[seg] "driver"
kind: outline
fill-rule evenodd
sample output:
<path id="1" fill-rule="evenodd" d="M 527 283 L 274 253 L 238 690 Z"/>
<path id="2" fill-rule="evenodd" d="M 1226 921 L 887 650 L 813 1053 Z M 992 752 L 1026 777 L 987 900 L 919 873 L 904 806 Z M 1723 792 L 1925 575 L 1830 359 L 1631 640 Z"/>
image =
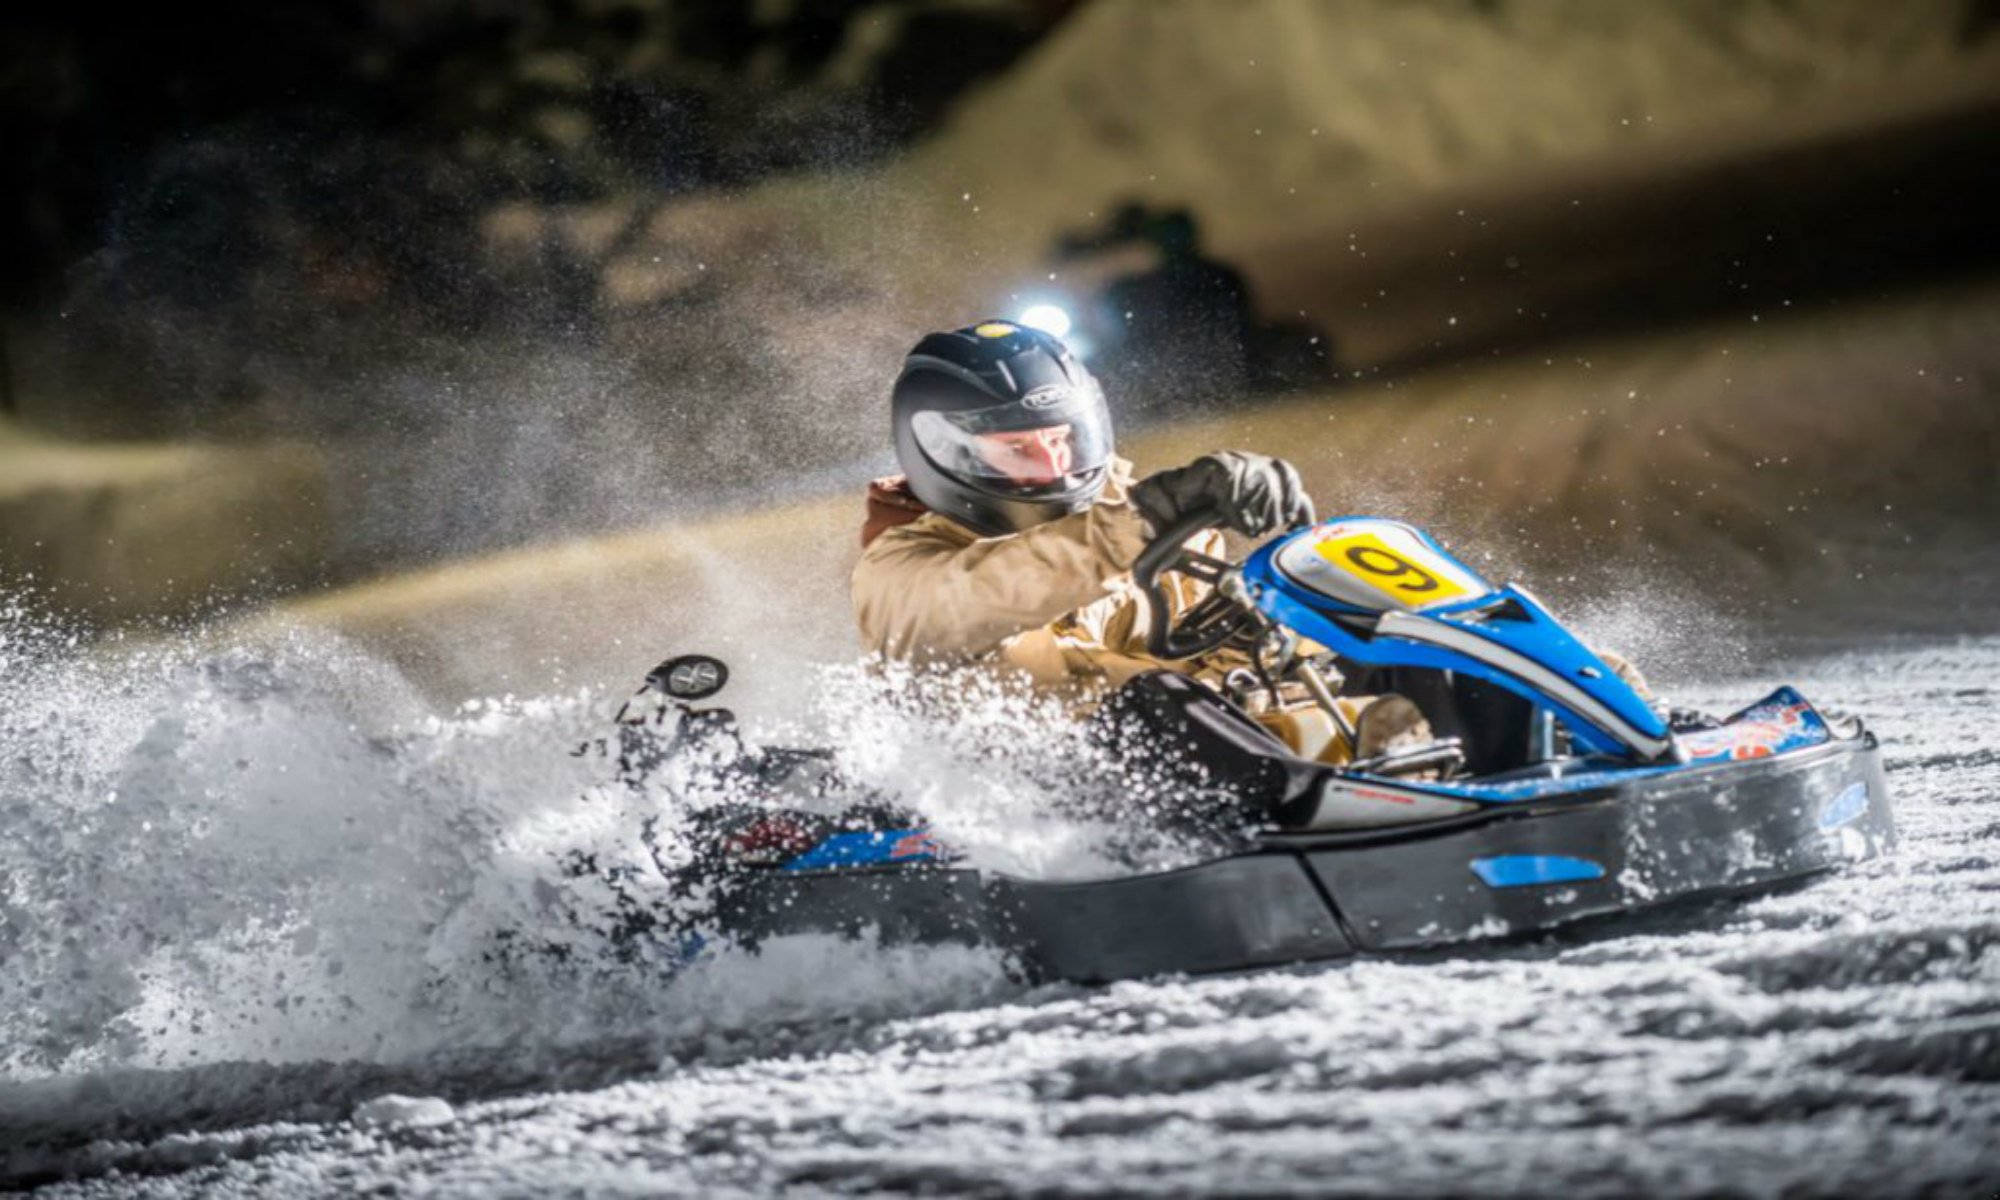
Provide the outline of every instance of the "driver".
<path id="1" fill-rule="evenodd" d="M 891 396 L 895 448 L 904 474 L 872 483 L 852 595 L 861 636 L 868 650 L 897 661 L 990 663 L 1016 669 L 1040 687 L 1068 694 L 1087 707 L 1139 674 L 1169 666 L 1213 682 L 1241 659 L 1226 652 L 1190 662 L 1164 663 L 1147 653 L 1148 599 L 1134 584 L 1130 569 L 1149 541 L 1190 513 L 1210 509 L 1228 529 L 1252 538 L 1313 521 L 1313 506 L 1294 467 L 1278 458 L 1227 450 L 1133 481 L 1130 464 L 1115 455 L 1108 411 L 1098 382 L 1057 337 L 1009 322 L 994 320 L 926 337 L 908 354 Z M 1361 719 L 1360 755 L 1390 743 L 1430 739 L 1421 714 L 1406 700 L 1371 716 L 1365 698 L 1342 698 Z M 1175 618 L 1203 596 L 1203 584 L 1171 572 L 1160 581 Z M 1208 530 L 1188 543 L 1193 550 L 1219 556 L 1222 535 Z"/>

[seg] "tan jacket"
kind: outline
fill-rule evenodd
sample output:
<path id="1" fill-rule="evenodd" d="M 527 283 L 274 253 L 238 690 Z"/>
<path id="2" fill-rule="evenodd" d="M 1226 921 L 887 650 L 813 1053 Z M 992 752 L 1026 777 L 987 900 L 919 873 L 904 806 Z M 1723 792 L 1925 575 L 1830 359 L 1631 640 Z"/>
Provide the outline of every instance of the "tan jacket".
<path id="1" fill-rule="evenodd" d="M 925 511 L 903 492 L 910 517 L 899 525 L 872 515 L 864 551 L 852 575 L 852 597 L 864 647 L 889 659 L 912 662 L 996 662 L 1021 670 L 1040 687 L 1075 692 L 1083 699 L 1117 687 L 1136 674 L 1166 665 L 1145 652 L 1149 604 L 1131 580 L 1130 568 L 1151 537 L 1149 528 L 1129 502 L 1130 464 L 1116 459 L 1104 493 L 1090 509 L 1011 535 L 987 538 L 944 516 Z M 1201 585 L 1176 573 L 1163 578 L 1176 615 L 1201 597 Z M 1207 532 L 1190 545 L 1209 554 L 1221 553 L 1221 535 Z"/>

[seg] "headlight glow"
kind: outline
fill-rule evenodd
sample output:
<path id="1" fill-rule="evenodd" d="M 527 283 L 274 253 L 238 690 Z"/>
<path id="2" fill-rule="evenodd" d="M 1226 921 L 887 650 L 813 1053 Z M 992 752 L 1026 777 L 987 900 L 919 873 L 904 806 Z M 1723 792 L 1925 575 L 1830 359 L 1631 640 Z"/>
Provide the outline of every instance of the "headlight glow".
<path id="1" fill-rule="evenodd" d="M 1037 329 L 1059 338 L 1067 336 L 1072 328 L 1072 321 L 1065 309 L 1049 304 L 1037 304 L 1026 309 L 1019 318 L 1021 324 Z"/>

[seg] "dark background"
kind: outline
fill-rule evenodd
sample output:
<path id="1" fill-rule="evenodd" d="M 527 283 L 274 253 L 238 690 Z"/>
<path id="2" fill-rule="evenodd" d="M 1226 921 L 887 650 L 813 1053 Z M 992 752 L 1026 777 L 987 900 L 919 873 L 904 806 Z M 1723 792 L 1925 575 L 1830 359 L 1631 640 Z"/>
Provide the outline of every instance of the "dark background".
<path id="1" fill-rule="evenodd" d="M 887 464 L 879 401 L 901 351 L 926 330 L 1014 312 L 1049 286 L 1067 290 L 1127 428 L 1235 414 L 1292 393 L 1341 415 L 1423 385 L 1493 394 L 1493 364 L 1557 362 L 1591 338 L 1666 338 L 1706 323 L 1809 319 L 1943 287 L 1975 286 L 1996 267 L 2000 4 L 1959 0 L 1900 6 L 1699 0 L 1662 9 L 1508 0 L 1245 5 L 1024 0 L 256 4 L 232 1 L 191 10 L 79 4 L 10 11 L 0 52 L 0 189 L 1 470 L 30 481 L 0 492 L 0 567 L 102 617 L 174 611 L 208 568 L 175 561 L 172 545 L 207 528 L 202 511 L 271 507 L 254 541 L 286 529 L 290 557 L 200 585 L 218 595 L 315 588 L 472 554 L 844 489 Z M 89 446 L 237 447 L 238 491 L 174 508 Z M 1902 375 L 1911 344 L 1883 333 L 1880 353 L 1842 367 L 1850 412 Z M 1940 438 L 1976 450 L 1947 473 L 1977 483 L 1992 434 L 1982 425 Z M 255 463 L 275 445 L 308 451 L 315 467 L 266 482 Z M 1789 406 L 1809 417 L 1822 385 L 1791 380 Z M 1681 390 L 1707 404 L 1725 387 L 1722 374 Z M 1529 491 L 1535 466 L 1489 467 Z"/>

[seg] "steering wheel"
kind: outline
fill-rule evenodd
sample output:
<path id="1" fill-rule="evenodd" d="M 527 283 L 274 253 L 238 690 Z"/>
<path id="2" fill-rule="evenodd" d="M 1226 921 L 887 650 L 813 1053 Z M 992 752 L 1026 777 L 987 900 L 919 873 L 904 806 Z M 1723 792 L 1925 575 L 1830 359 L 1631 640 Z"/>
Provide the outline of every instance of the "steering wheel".
<path id="1" fill-rule="evenodd" d="M 1196 534 L 1222 524 L 1219 515 L 1205 510 L 1189 514 L 1158 535 L 1139 556 L 1132 569 L 1135 582 L 1149 602 L 1148 653 L 1168 661 L 1192 658 L 1220 647 L 1253 623 L 1256 613 L 1214 587 L 1234 564 L 1188 549 L 1185 543 Z M 1170 569 L 1210 584 L 1212 590 L 1170 625 L 1170 606 L 1159 576 Z"/>

